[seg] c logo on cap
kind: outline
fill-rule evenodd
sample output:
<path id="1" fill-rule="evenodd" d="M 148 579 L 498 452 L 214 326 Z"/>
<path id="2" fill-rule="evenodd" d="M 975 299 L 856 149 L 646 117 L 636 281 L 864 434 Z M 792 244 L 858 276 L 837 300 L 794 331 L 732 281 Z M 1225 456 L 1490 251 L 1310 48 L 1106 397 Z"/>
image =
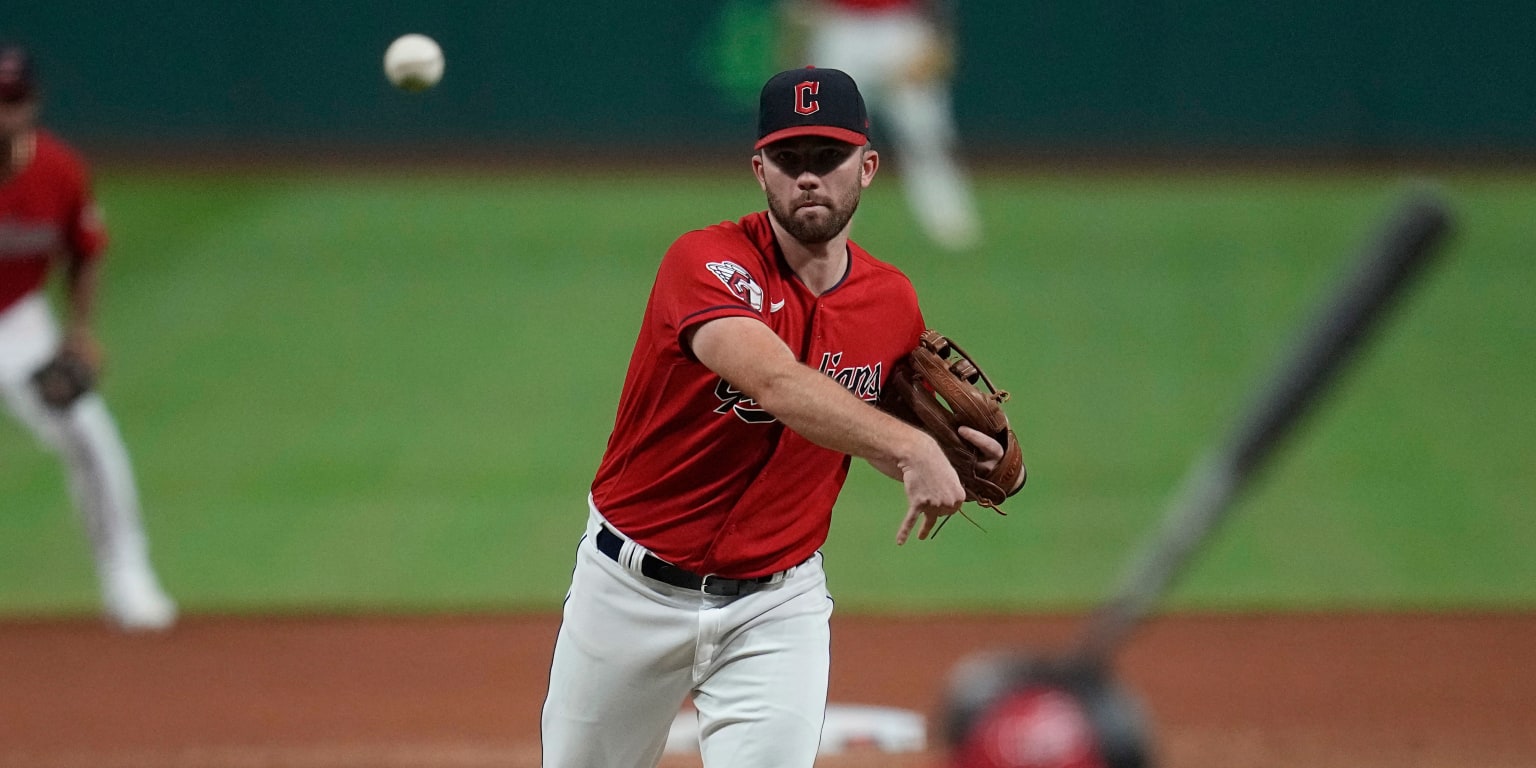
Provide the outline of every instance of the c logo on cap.
<path id="1" fill-rule="evenodd" d="M 810 97 L 819 93 L 819 81 L 805 81 L 798 84 L 795 89 L 796 99 L 795 112 L 802 115 L 810 115 L 819 111 L 819 102 Z"/>

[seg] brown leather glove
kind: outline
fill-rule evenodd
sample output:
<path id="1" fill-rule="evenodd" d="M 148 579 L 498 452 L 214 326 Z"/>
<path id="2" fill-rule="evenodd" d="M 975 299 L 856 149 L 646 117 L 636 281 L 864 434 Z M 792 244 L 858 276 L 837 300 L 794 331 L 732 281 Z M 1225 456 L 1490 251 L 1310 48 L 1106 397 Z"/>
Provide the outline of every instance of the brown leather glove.
<path id="1" fill-rule="evenodd" d="M 1010 395 L 995 388 L 972 358 L 951 341 L 930 328 L 922 333 L 919 344 L 893 372 L 881 401 L 881 408 L 931 434 L 949 459 L 967 493 L 967 500 L 997 511 L 1004 500 L 1021 489 L 1027 475 L 1018 441 L 1001 406 Z M 987 472 L 980 466 L 988 460 L 978 447 L 957 432 L 961 426 L 968 426 L 995 439 L 1004 449 L 1004 456 Z M 978 381 L 985 383 L 985 390 L 978 386 Z"/>
<path id="2" fill-rule="evenodd" d="M 89 363 L 77 353 L 65 349 L 33 373 L 32 381 L 42 399 L 49 407 L 59 410 L 67 409 L 84 394 L 92 389 L 95 383 L 95 373 Z"/>

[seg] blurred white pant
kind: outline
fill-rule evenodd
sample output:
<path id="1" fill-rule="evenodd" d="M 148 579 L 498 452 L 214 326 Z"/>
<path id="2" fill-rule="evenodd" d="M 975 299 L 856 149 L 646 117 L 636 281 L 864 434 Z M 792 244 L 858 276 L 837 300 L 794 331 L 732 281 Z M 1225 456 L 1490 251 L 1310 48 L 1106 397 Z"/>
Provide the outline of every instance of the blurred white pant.
<path id="1" fill-rule="evenodd" d="M 858 83 L 878 131 L 887 129 L 894 145 L 896 165 L 913 214 L 930 238 L 944 246 L 958 249 L 973 246 L 981 232 L 968 177 L 953 154 L 956 137 L 949 86 L 943 78 L 915 78 L 910 74 L 937 43 L 937 32 L 926 18 L 915 12 L 862 13 L 829 9 L 813 28 L 808 45 L 809 64 L 846 71 Z"/>
<path id="2" fill-rule="evenodd" d="M 142 528 L 137 492 L 125 446 L 100 394 L 88 392 L 68 409 L 60 412 L 45 405 L 30 380 L 31 374 L 57 352 L 61 335 L 43 294 L 33 293 L 0 314 L 0 392 L 11 412 L 49 449 L 59 455 L 65 464 L 71 495 L 90 540 L 100 578 L 105 582 L 122 570 L 148 568 L 147 544 Z M 10 506 L 0 499 L 0 513 Z"/>
<path id="3" fill-rule="evenodd" d="M 544 768 L 650 768 L 660 761 L 671 724 L 690 694 L 698 713 L 702 763 L 710 768 L 810 768 L 816 757 L 826 705 L 832 601 L 827 591 L 819 553 L 790 571 L 781 582 L 741 597 L 719 597 L 673 587 L 638 574 L 643 549 L 628 541 L 624 549 L 632 570 L 601 553 L 594 544 L 601 517 L 592 508 L 586 532 L 578 546 L 577 561 L 556 645 L 542 718 Z"/>

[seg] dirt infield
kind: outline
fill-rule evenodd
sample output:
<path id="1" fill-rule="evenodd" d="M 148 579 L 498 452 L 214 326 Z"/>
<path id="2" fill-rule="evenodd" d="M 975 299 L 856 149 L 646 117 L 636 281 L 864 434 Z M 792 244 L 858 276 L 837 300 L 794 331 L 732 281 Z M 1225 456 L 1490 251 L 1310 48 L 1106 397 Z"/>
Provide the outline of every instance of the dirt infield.
<path id="1" fill-rule="evenodd" d="M 17 768 L 106 767 L 304 768 L 537 766 L 537 725 L 556 617 L 476 617 L 407 618 L 191 618 L 165 636 L 119 636 L 94 621 L 0 623 L 0 767 Z M 1122 654 L 1119 679 L 1143 701 L 1155 725 L 1154 744 L 1161 765 L 1171 768 L 1520 767 L 1536 766 L 1536 614 L 1512 615 L 1359 615 L 1159 618 L 1144 627 Z M 1069 617 L 834 618 L 832 701 L 902 707 L 934 714 L 951 664 L 968 652 L 1004 647 L 1057 648 L 1077 624 Z M 822 766 L 936 767 L 944 762 L 938 746 L 923 754 L 859 754 L 821 760 Z M 668 758 L 668 768 L 697 765 L 697 758 Z"/>

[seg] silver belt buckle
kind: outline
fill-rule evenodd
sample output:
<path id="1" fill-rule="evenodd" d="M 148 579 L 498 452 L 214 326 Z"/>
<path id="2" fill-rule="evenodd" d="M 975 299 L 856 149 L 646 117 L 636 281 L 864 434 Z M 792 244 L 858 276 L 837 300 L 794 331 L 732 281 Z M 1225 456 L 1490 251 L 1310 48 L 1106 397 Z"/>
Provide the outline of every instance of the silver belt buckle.
<path id="1" fill-rule="evenodd" d="M 700 589 L 702 593 L 718 596 L 738 596 L 741 592 L 741 580 L 733 579 L 723 579 L 714 574 L 710 574 L 702 576 Z M 712 584 L 719 584 L 721 581 L 731 585 L 727 590 L 723 584 L 712 588 Z"/>

